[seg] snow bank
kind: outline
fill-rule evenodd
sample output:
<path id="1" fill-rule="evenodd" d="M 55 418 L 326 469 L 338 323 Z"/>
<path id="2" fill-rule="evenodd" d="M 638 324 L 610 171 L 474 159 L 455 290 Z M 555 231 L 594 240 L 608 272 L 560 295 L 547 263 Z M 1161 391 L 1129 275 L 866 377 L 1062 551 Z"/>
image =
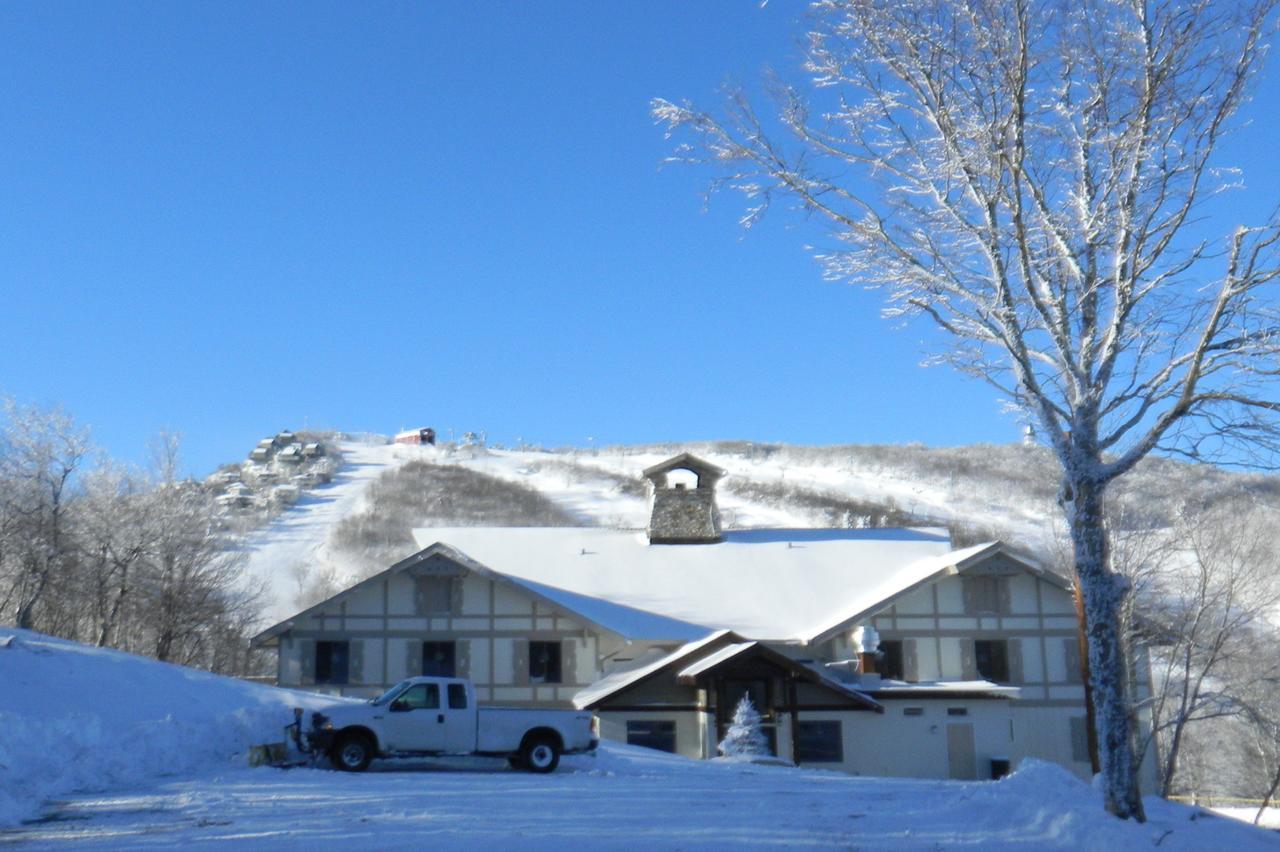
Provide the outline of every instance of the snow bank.
<path id="1" fill-rule="evenodd" d="M 245 765 L 250 744 L 282 739 L 281 728 L 291 720 L 290 707 L 328 704 L 334 699 L 249 683 L 163 663 L 112 650 L 93 648 L 27 631 L 4 628 L 0 630 L 0 825 L 9 825 L 35 815 L 44 800 L 76 791 L 108 789 L 201 769 Z"/>

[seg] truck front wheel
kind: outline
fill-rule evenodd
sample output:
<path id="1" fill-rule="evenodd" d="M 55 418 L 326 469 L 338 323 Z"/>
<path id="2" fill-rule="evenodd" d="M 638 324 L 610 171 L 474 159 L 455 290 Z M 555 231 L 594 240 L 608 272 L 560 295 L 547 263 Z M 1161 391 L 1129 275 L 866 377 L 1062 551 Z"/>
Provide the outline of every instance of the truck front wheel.
<path id="1" fill-rule="evenodd" d="M 560 750 L 558 744 L 548 737 L 535 737 L 528 740 L 523 744 L 519 757 L 523 767 L 534 773 L 548 773 L 553 771 L 557 768 L 560 758 Z"/>
<path id="2" fill-rule="evenodd" d="M 367 769 L 373 758 L 373 746 L 368 737 L 358 733 L 351 733 L 340 736 L 331 748 L 330 757 L 332 764 L 338 769 L 351 772 L 360 772 Z"/>

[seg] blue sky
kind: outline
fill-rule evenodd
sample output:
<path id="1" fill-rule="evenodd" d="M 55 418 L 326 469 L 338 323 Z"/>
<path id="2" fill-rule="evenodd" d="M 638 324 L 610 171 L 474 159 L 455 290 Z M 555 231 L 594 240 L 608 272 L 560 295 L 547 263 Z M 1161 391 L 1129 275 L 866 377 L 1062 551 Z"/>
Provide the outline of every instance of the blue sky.
<path id="1" fill-rule="evenodd" d="M 712 102 L 722 81 L 757 81 L 765 67 L 796 68 L 803 4 L 776 2 L 349 4 L 44 3 L 0 5 L 0 292 L 0 391 L 39 404 L 60 403 L 86 423 L 109 454 L 140 462 L 149 437 L 164 428 L 183 432 L 188 463 L 197 474 L 244 455 L 263 433 L 304 426 L 387 432 L 419 424 L 551 445 L 732 438 L 810 443 L 919 441 L 938 445 L 1017 440 L 1020 429 L 992 391 L 942 368 L 920 369 L 925 328 L 896 331 L 878 317 L 878 296 L 823 281 L 802 246 L 815 235 L 783 216 L 747 233 L 736 227 L 737 199 L 701 204 L 706 174 L 659 165 L 669 146 L 647 111 L 652 96 Z M 1267 205 L 1280 196 L 1274 167 L 1240 142 L 1232 159 L 1261 177 Z M 1280 100 L 1272 79 L 1253 108 L 1262 116 Z"/>

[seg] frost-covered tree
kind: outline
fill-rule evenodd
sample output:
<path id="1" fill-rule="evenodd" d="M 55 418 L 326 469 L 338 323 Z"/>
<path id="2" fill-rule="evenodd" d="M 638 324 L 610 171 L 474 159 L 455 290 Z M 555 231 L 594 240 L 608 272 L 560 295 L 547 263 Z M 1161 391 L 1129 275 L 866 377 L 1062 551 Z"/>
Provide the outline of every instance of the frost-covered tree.
<path id="1" fill-rule="evenodd" d="M 720 754 L 729 757 L 748 756 L 766 756 L 770 754 L 768 743 L 761 727 L 761 718 L 748 695 L 744 694 L 737 705 L 730 725 L 718 747 Z"/>
<path id="2" fill-rule="evenodd" d="M 740 190 L 749 199 L 744 224 L 753 224 L 776 198 L 788 199 L 830 230 L 834 244 L 817 252 L 828 277 L 884 289 L 891 317 L 924 317 L 942 331 L 941 359 L 995 386 L 1027 414 L 1061 468 L 1061 499 L 1084 603 L 1092 691 L 1107 809 L 1120 817 L 1143 819 L 1128 703 L 1120 617 L 1128 590 L 1112 567 L 1104 516 L 1109 486 L 1156 449 L 1202 459 L 1230 452 L 1237 460 L 1278 448 L 1271 387 L 1280 348 L 1280 318 L 1267 287 L 1276 277 L 1277 223 L 1231 227 L 1217 240 L 1207 229 L 1205 203 L 1227 185 L 1212 159 L 1260 67 L 1274 0 L 822 0 L 814 3 L 805 61 L 809 91 L 776 80 L 777 119 L 763 119 L 744 92 L 734 90 L 717 113 L 665 100 L 654 101 L 654 117 L 685 140 L 672 159 L 713 165 L 720 173 L 712 188 Z"/>

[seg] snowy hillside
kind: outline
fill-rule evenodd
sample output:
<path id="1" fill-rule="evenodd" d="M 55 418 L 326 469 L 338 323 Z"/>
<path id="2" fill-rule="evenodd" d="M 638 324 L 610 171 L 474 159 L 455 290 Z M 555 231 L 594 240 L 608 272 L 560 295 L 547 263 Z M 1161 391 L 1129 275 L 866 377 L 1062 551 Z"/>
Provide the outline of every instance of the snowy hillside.
<path id="1" fill-rule="evenodd" d="M 1098 794 L 1056 765 L 1031 762 L 1000 783 L 861 778 L 823 771 L 690 760 L 634 747 L 607 745 L 598 755 L 567 758 L 558 773 L 539 777 L 509 769 L 502 760 L 385 761 L 363 776 L 318 769 L 247 769 L 245 746 L 275 736 L 293 704 L 313 705 L 327 699 L 256 685 L 20 631 L 3 631 L 0 645 L 0 843 L 22 844 L 22 848 L 159 849 L 202 847 L 276 849 L 471 848 L 711 849 L 760 846 L 881 849 L 1044 848 L 1103 850 L 1139 848 L 1260 850 L 1277 848 L 1276 834 L 1155 798 L 1147 799 L 1148 824 L 1123 823 L 1104 814 Z"/>
<path id="2" fill-rule="evenodd" d="M 341 444 L 345 463 L 330 485 L 321 486 L 243 542 L 249 575 L 269 585 L 268 623 L 273 623 L 416 550 L 410 531 L 416 526 L 583 525 L 638 528 L 646 523 L 646 506 L 640 471 L 685 450 L 694 453 L 729 471 L 719 487 L 719 503 L 726 528 L 948 525 L 961 544 L 999 537 L 1042 556 L 1054 553 L 1059 528 L 1054 464 L 1044 449 L 1018 446 L 981 446 L 946 449 L 882 446 L 805 447 L 729 442 L 555 451 L 389 444 L 376 440 Z M 1188 496 L 1209 502 L 1225 494 L 1247 492 L 1266 505 L 1280 508 L 1280 487 L 1273 478 L 1225 473 L 1217 469 L 1156 460 L 1137 469 L 1120 498 L 1132 523 L 1162 526 Z"/>

